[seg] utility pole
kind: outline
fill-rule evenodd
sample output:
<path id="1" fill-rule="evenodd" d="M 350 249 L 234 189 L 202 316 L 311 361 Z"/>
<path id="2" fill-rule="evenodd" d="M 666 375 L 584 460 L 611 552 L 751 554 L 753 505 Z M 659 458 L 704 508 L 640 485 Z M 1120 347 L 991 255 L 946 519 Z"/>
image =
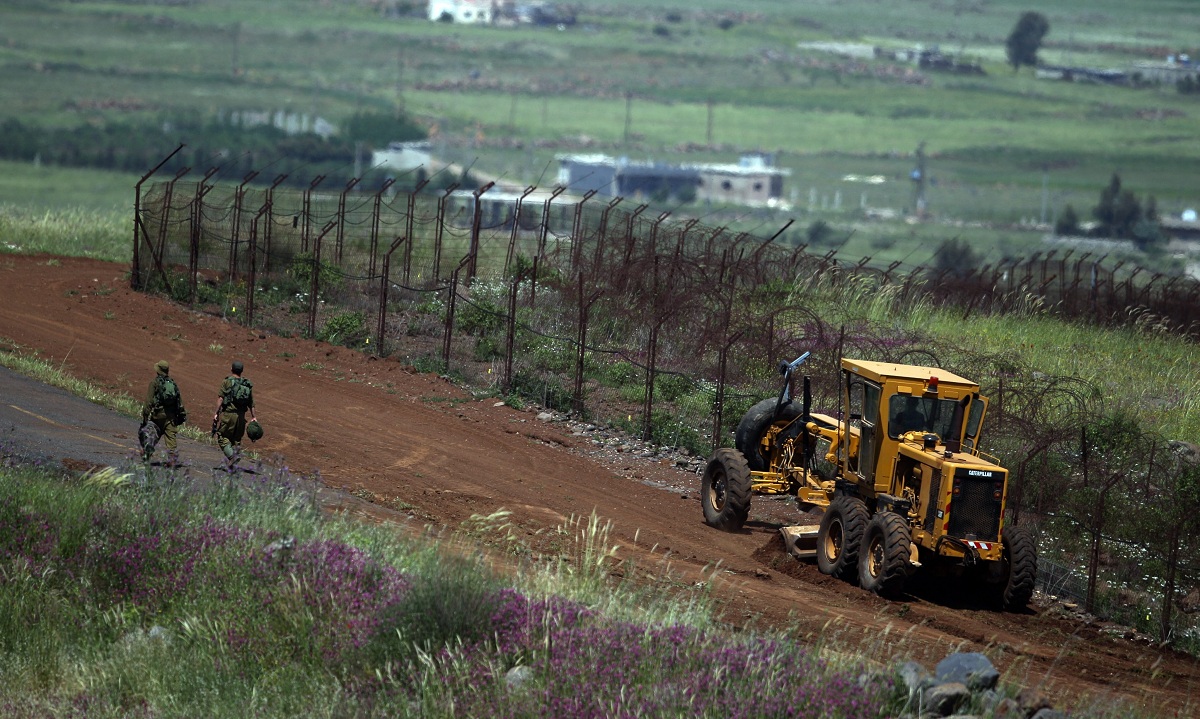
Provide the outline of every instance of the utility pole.
<path id="1" fill-rule="evenodd" d="M 1044 165 L 1043 170 L 1042 195 L 1041 218 L 1041 224 L 1045 225 L 1047 220 L 1048 202 L 1048 167 Z"/>
<path id="2" fill-rule="evenodd" d="M 926 141 L 921 141 L 916 151 L 917 165 L 913 172 L 912 178 L 915 184 L 915 214 L 920 219 L 924 219 L 927 211 L 927 199 L 926 195 L 927 181 L 926 152 L 925 154 Z"/>
<path id="3" fill-rule="evenodd" d="M 630 139 L 631 129 L 631 119 L 632 97 L 632 93 L 628 91 L 626 93 L 626 107 L 623 139 L 625 143 L 628 143 Z"/>
<path id="4" fill-rule="evenodd" d="M 397 51 L 397 73 L 396 90 L 397 112 L 397 120 L 403 116 L 405 105 L 403 90 L 405 75 L 405 51 L 402 44 Z"/>
<path id="5" fill-rule="evenodd" d="M 713 100 L 710 98 L 707 102 L 707 116 L 706 139 L 706 145 L 711 147 L 713 143 L 713 126 L 714 122 L 713 111 Z"/>
<path id="6" fill-rule="evenodd" d="M 232 47 L 231 70 L 232 76 L 235 78 L 241 74 L 239 56 L 240 43 L 241 21 L 234 23 L 232 31 Z"/>

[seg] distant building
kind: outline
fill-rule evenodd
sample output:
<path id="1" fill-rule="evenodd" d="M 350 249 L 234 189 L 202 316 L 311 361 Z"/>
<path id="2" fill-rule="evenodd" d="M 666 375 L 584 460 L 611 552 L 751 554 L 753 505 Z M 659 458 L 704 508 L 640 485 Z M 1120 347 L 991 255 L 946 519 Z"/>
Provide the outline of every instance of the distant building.
<path id="1" fill-rule="evenodd" d="M 423 166 L 428 171 L 431 166 L 431 150 L 430 143 L 426 141 L 416 141 L 412 142 L 394 142 L 389 144 L 386 149 L 374 151 L 372 155 L 371 166 L 387 169 L 394 172 L 407 172 Z"/>
<path id="2" fill-rule="evenodd" d="M 494 0 L 429 0 L 428 7 L 428 18 L 432 21 L 440 21 L 464 24 L 492 24 L 496 9 Z"/>
<path id="3" fill-rule="evenodd" d="M 1129 75 L 1124 71 L 1116 69 L 1109 69 L 1046 65 L 1039 65 L 1035 71 L 1035 75 L 1038 79 L 1059 80 L 1070 82 L 1086 82 L 1117 85 L 1125 85 L 1129 83 Z"/>
<path id="4" fill-rule="evenodd" d="M 1199 69 L 1189 62 L 1177 62 L 1172 56 L 1167 63 L 1154 63 L 1150 62 L 1134 63 L 1131 67 L 1131 75 L 1136 75 L 1141 81 L 1168 84 L 1174 84 L 1189 77 L 1196 78 Z"/>
<path id="5" fill-rule="evenodd" d="M 660 196 L 681 199 L 691 197 L 698 201 L 760 206 L 770 205 L 779 201 L 783 193 L 783 178 L 790 174 L 790 170 L 773 167 L 764 156 L 746 156 L 737 164 L 672 164 L 634 161 L 602 155 L 559 155 L 558 183 L 576 193 L 583 193 L 594 190 L 600 195 L 645 198 Z"/>

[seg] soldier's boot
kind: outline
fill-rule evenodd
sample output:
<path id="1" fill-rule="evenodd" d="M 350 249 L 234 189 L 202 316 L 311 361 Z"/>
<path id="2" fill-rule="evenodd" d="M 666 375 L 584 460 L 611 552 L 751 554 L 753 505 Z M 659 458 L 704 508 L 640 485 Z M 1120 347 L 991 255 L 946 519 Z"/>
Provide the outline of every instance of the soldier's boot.
<path id="1" fill-rule="evenodd" d="M 176 468 L 181 466 L 178 452 L 174 450 L 169 450 L 167 456 L 166 466 L 172 468 Z"/>
<path id="2" fill-rule="evenodd" d="M 227 444 L 221 448 L 225 456 L 225 469 L 232 472 L 236 467 L 237 456 L 234 448 L 232 444 Z"/>

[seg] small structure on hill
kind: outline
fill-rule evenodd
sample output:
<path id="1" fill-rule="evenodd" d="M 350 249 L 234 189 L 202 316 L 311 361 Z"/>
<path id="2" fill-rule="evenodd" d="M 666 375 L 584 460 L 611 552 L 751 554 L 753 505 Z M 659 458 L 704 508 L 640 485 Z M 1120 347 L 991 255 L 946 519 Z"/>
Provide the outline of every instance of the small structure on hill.
<path id="1" fill-rule="evenodd" d="M 448 22 L 462 24 L 492 24 L 496 9 L 494 0 L 428 0 L 428 17 L 431 21 Z"/>
<path id="2" fill-rule="evenodd" d="M 558 184 L 579 192 L 596 191 L 599 195 L 610 196 L 687 200 L 759 206 L 768 206 L 779 202 L 783 193 L 783 178 L 791 174 L 789 169 L 773 167 L 769 156 L 755 155 L 744 156 L 738 164 L 707 163 L 699 164 L 672 164 L 616 158 L 605 155 L 559 155 Z"/>

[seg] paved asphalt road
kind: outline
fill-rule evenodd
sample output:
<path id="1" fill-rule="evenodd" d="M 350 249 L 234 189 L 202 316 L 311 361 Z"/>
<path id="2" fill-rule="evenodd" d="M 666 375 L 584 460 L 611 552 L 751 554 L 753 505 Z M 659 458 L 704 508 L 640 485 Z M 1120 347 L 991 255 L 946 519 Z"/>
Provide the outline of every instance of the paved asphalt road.
<path id="1" fill-rule="evenodd" d="M 24 462 L 61 466 L 82 472 L 95 466 L 124 466 L 136 462 L 138 421 L 73 395 L 64 390 L 30 379 L 0 366 L 0 455 L 16 458 Z M 222 464 L 222 455 L 216 447 L 179 437 L 179 449 L 182 462 L 206 469 Z M 153 459 L 160 461 L 166 458 L 165 442 L 161 439 Z"/>
<path id="2" fill-rule="evenodd" d="M 64 390 L 28 378 L 0 366 L 0 464 L 34 464 L 61 468 L 73 472 L 85 472 L 97 467 L 112 466 L 124 471 L 141 468 L 137 446 L 138 421 L 71 394 Z M 309 478 L 292 477 L 289 483 L 301 482 L 312 487 L 317 503 L 327 511 L 377 522 L 383 520 L 409 525 L 410 518 L 394 510 L 374 505 L 346 492 L 322 486 Z M 178 440 L 179 455 L 187 475 L 197 480 L 226 476 L 222 452 L 217 447 L 180 436 Z M 279 469 L 274 465 L 245 460 L 238 464 L 244 473 L 252 475 L 266 468 L 271 474 Z M 167 458 L 164 444 L 161 439 L 151 464 L 158 467 Z"/>

